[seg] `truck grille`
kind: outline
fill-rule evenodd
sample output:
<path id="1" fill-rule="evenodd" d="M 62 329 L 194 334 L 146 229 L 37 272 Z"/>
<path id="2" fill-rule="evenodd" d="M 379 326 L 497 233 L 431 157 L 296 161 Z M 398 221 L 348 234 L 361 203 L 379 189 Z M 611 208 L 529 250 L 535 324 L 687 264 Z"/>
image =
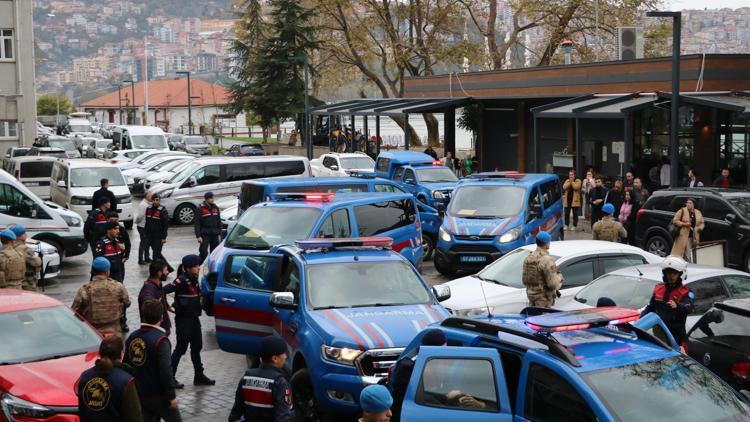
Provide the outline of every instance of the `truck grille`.
<path id="1" fill-rule="evenodd" d="M 454 235 L 454 236 L 456 240 L 469 241 L 492 241 L 494 240 L 494 236 L 489 236 L 469 235 Z"/>
<path id="2" fill-rule="evenodd" d="M 399 355 L 403 352 L 404 348 L 391 348 L 387 349 L 374 349 L 366 351 L 357 359 L 356 364 L 361 376 L 378 377 L 383 377 L 387 376 L 389 369 L 396 361 Z"/>

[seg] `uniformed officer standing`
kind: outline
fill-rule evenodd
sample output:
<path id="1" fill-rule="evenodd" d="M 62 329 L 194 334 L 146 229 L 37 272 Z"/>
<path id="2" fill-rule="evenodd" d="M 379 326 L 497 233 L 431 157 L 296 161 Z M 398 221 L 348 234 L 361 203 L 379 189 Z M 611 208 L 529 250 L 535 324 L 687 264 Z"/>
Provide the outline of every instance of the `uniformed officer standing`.
<path id="1" fill-rule="evenodd" d="M 24 257 L 19 251 L 14 248 L 16 239 L 16 235 L 10 230 L 0 230 L 0 243 L 2 243 L 3 249 L 0 253 L 0 288 L 4 288 L 21 289 L 23 285 L 26 271 L 26 262 Z"/>
<path id="2" fill-rule="evenodd" d="M 595 223 L 592 228 L 593 234 L 593 240 L 601 240 L 615 242 L 619 242 L 621 238 L 627 238 L 627 231 L 619 221 L 614 220 L 613 215 L 615 209 L 614 205 L 610 203 L 606 203 L 602 208 L 602 212 L 604 213 L 604 217 Z"/>
<path id="3" fill-rule="evenodd" d="M 558 271 L 555 262 L 549 255 L 548 250 L 550 245 L 551 239 L 550 235 L 544 231 L 540 231 L 536 237 L 536 241 L 537 249 L 524 259 L 522 279 L 524 285 L 527 289 L 527 295 L 530 306 L 547 307 L 554 305 L 556 297 L 559 297 L 559 290 L 563 281 L 563 277 Z"/>
<path id="4" fill-rule="evenodd" d="M 123 254 L 124 262 L 129 258 L 131 250 L 131 244 L 128 232 L 119 222 L 119 214 L 114 210 L 110 210 L 106 214 L 108 222 L 116 222 L 119 226 L 119 232 L 118 239 L 120 244 L 124 246 L 123 250 Z M 124 276 L 124 267 L 123 269 L 123 278 Z"/>
<path id="5" fill-rule="evenodd" d="M 160 197 L 157 193 L 152 196 L 152 205 L 146 209 L 145 216 L 145 231 L 148 237 L 149 244 L 152 249 L 152 256 L 153 260 L 161 259 L 166 261 L 163 256 L 161 251 L 163 246 L 166 242 L 169 224 L 169 218 L 168 213 L 165 207 L 161 206 L 160 201 Z"/>
<path id="6" fill-rule="evenodd" d="M 79 288 L 72 305 L 73 310 L 84 316 L 98 331 L 121 335 L 121 318 L 131 303 L 126 289 L 123 284 L 109 278 L 111 263 L 105 257 L 96 257 L 92 264 L 92 279 Z"/>
<path id="7" fill-rule="evenodd" d="M 691 290 L 683 285 L 683 281 L 686 277 L 687 263 L 680 257 L 669 255 L 662 263 L 663 282 L 656 285 L 649 303 L 643 311 L 642 316 L 654 311 L 663 321 L 678 344 L 683 348 L 686 335 L 685 323 L 687 316 L 693 312 L 695 296 Z"/>
<path id="8" fill-rule="evenodd" d="M 201 261 L 199 256 L 193 254 L 182 257 L 182 273 L 170 284 L 163 287 L 164 294 L 175 292 L 175 323 L 177 343 L 172 355 L 172 370 L 175 375 L 181 358 L 186 353 L 189 345 L 194 371 L 194 385 L 214 385 L 215 381 L 207 377 L 204 373 L 200 353 L 202 346 L 202 332 L 199 318 L 202 312 L 200 300 L 200 289 L 198 281 Z M 184 386 L 175 380 L 175 386 L 180 389 Z"/>
<path id="9" fill-rule="evenodd" d="M 110 200 L 106 196 L 99 198 L 99 203 L 97 208 L 89 212 L 88 217 L 84 225 L 84 237 L 89 243 L 92 253 L 95 258 L 95 247 L 98 240 L 105 235 L 105 226 L 107 222 L 106 213 L 110 208 Z"/>
<path id="10" fill-rule="evenodd" d="M 247 370 L 237 386 L 235 400 L 228 419 L 231 422 L 244 420 L 258 422 L 283 422 L 295 420 L 291 388 L 284 370 L 287 357 L 287 349 L 285 341 L 280 337 L 272 335 L 262 338 L 260 345 L 260 353 L 261 363 L 259 367 Z"/>
<path id="11" fill-rule="evenodd" d="M 25 227 L 21 225 L 13 225 L 10 229 L 16 236 L 15 248 L 21 255 L 25 257 L 26 269 L 22 287 L 24 290 L 37 291 L 38 275 L 40 273 L 42 265 L 42 258 L 26 244 L 27 236 Z"/>
<path id="12" fill-rule="evenodd" d="M 151 261 L 149 268 L 149 277 L 144 283 L 139 293 L 138 302 L 140 311 L 143 307 L 144 303 L 151 300 L 155 300 L 162 304 L 163 310 L 162 320 L 160 325 L 165 331 L 166 335 L 169 335 L 171 330 L 171 322 L 168 311 L 170 308 L 166 300 L 166 296 L 163 291 L 162 283 L 167 280 L 169 272 L 167 263 L 161 260 Z"/>
<path id="13" fill-rule="evenodd" d="M 95 248 L 95 257 L 105 257 L 110 263 L 110 277 L 122 283 L 124 280 L 124 262 L 128 259 L 124 257 L 124 245 L 119 241 L 120 231 L 120 227 L 118 223 L 113 221 L 107 221 L 105 224 L 105 235 L 97 241 Z"/>
<path id="14" fill-rule="evenodd" d="M 93 367 L 83 372 L 75 384 L 75 388 L 78 399 L 78 414 L 81 422 L 108 422 L 112 421 L 133 422 L 142 422 L 141 405 L 139 399 L 134 377 L 126 370 L 121 362 L 123 354 L 123 340 L 118 334 L 102 339 L 99 350 L 99 356 Z"/>
<path id="15" fill-rule="evenodd" d="M 157 422 L 162 419 L 168 422 L 181 422 L 181 415 L 178 408 L 170 361 L 171 344 L 167 335 L 159 325 L 162 317 L 162 305 L 156 301 L 149 301 L 144 303 L 141 309 L 141 327 L 130 335 L 126 342 L 125 349 L 125 361 L 133 370 L 145 422 Z"/>
<path id="16" fill-rule="evenodd" d="M 393 401 L 390 393 L 386 387 L 377 384 L 373 385 L 369 385 L 362 390 L 360 394 L 360 406 L 362 410 L 362 416 L 358 422 L 386 422 L 391 420 L 392 413 L 391 408 Z"/>
<path id="17" fill-rule="evenodd" d="M 209 245 L 211 253 L 219 245 L 222 226 L 220 214 L 220 209 L 215 205 L 213 192 L 206 192 L 204 196 L 204 202 L 198 207 L 195 219 L 195 233 L 197 240 L 200 246 L 198 251 L 202 262 L 208 254 Z"/>

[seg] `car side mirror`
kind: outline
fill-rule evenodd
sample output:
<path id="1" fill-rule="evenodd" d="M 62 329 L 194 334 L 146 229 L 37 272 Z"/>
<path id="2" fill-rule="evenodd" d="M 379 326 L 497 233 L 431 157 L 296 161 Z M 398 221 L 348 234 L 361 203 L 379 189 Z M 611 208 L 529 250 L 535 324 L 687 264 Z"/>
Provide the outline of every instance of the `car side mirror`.
<path id="1" fill-rule="evenodd" d="M 534 205 L 532 209 L 532 213 L 534 214 L 535 218 L 541 218 L 542 216 L 542 210 L 541 205 L 537 204 L 535 205 Z"/>
<path id="2" fill-rule="evenodd" d="M 449 286 L 445 285 L 435 285 L 437 286 L 433 286 L 433 292 L 438 301 L 441 302 L 447 300 L 451 297 L 451 291 Z"/>
<path id="3" fill-rule="evenodd" d="M 709 322 L 714 323 L 720 323 L 724 321 L 724 314 L 722 310 L 718 309 L 712 309 L 708 314 L 707 318 Z"/>
<path id="4" fill-rule="evenodd" d="M 297 304 L 295 300 L 294 294 L 291 292 L 275 292 L 270 296 L 269 303 L 272 307 L 281 309 L 294 310 L 297 308 Z"/>
<path id="5" fill-rule="evenodd" d="M 333 171 L 338 171 L 339 169 L 340 168 L 336 165 L 333 165 L 329 168 Z"/>
<path id="6" fill-rule="evenodd" d="M 405 183 L 413 185 L 417 183 L 416 182 L 415 179 L 409 178 L 410 179 L 405 179 L 404 181 Z"/>
<path id="7" fill-rule="evenodd" d="M 191 176 L 184 184 L 183 186 L 186 187 L 194 187 L 197 183 L 197 181 L 195 177 Z"/>
<path id="8" fill-rule="evenodd" d="M 736 215 L 732 213 L 728 213 L 725 217 L 725 221 L 730 222 L 728 223 L 734 224 L 736 221 Z"/>
<path id="9" fill-rule="evenodd" d="M 60 188 L 67 188 L 66 183 L 64 180 L 60 180 L 57 182 L 57 186 Z"/>

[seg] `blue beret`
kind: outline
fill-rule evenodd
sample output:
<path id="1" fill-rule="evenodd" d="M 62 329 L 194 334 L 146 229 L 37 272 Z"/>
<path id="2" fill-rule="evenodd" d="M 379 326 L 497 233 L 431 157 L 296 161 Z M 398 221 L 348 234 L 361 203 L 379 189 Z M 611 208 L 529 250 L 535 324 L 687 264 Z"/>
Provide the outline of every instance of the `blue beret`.
<path id="1" fill-rule="evenodd" d="M 199 256 L 194 254 L 189 254 L 191 255 L 187 255 L 182 258 L 182 264 L 184 268 L 188 268 L 200 265 L 201 264 L 201 260 Z"/>
<path id="2" fill-rule="evenodd" d="M 602 211 L 607 214 L 613 214 L 615 210 L 614 205 L 610 203 L 605 203 L 602 208 Z"/>
<path id="3" fill-rule="evenodd" d="M 110 262 L 107 258 L 103 257 L 99 257 L 95 258 L 92 264 L 92 268 L 94 271 L 98 271 L 105 272 L 110 270 L 111 264 Z"/>
<path id="4" fill-rule="evenodd" d="M 24 226 L 16 224 L 9 229 L 16 235 L 16 237 L 26 234 L 26 230 Z"/>
<path id="5" fill-rule="evenodd" d="M 214 197 L 214 193 L 210 191 L 204 194 L 204 198 L 207 199 L 212 198 Z"/>
<path id="6" fill-rule="evenodd" d="M 12 230 L 6 229 L 1 231 L 0 232 L 0 237 L 4 237 L 9 239 L 12 240 L 16 240 L 16 236 L 14 232 Z"/>
<path id="7" fill-rule="evenodd" d="M 545 231 L 540 231 L 536 236 L 536 240 L 545 244 L 550 243 L 551 241 L 551 236 Z"/>
<path id="8" fill-rule="evenodd" d="M 360 406 L 363 411 L 370 413 L 381 413 L 387 411 L 393 405 L 393 399 L 388 389 L 382 385 L 369 385 L 363 389 L 360 395 Z"/>

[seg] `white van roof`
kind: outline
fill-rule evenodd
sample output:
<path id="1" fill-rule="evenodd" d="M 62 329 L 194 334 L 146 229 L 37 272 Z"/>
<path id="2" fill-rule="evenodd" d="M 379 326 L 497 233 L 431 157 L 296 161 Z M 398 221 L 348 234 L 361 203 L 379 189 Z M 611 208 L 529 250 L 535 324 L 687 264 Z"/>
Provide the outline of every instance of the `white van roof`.
<path id="1" fill-rule="evenodd" d="M 75 124 L 79 125 L 80 124 L 84 124 L 91 125 L 91 123 L 88 119 L 84 118 L 71 118 L 68 120 L 68 124 Z"/>
<path id="2" fill-rule="evenodd" d="M 58 157 L 48 156 L 20 156 L 12 158 L 8 160 L 12 162 L 22 163 L 36 161 L 56 161 L 60 159 Z"/>
<path id="3" fill-rule="evenodd" d="M 158 127 L 150 126 L 143 126 L 127 125 L 125 126 L 120 126 L 123 130 L 127 130 L 130 135 L 149 134 L 156 134 L 165 135 L 162 129 Z"/>
<path id="4" fill-rule="evenodd" d="M 307 157 L 287 155 L 275 155 L 271 156 L 259 156 L 237 157 L 228 156 L 210 157 L 203 157 L 195 159 L 197 162 L 209 164 L 216 164 L 236 162 L 246 162 L 291 161 L 307 161 Z"/>
<path id="5" fill-rule="evenodd" d="M 62 165 L 66 165 L 71 168 L 78 168 L 107 167 L 111 167 L 118 168 L 113 164 L 101 160 L 95 159 L 84 158 L 68 159 L 64 159 L 60 158 L 56 161 Z"/>

